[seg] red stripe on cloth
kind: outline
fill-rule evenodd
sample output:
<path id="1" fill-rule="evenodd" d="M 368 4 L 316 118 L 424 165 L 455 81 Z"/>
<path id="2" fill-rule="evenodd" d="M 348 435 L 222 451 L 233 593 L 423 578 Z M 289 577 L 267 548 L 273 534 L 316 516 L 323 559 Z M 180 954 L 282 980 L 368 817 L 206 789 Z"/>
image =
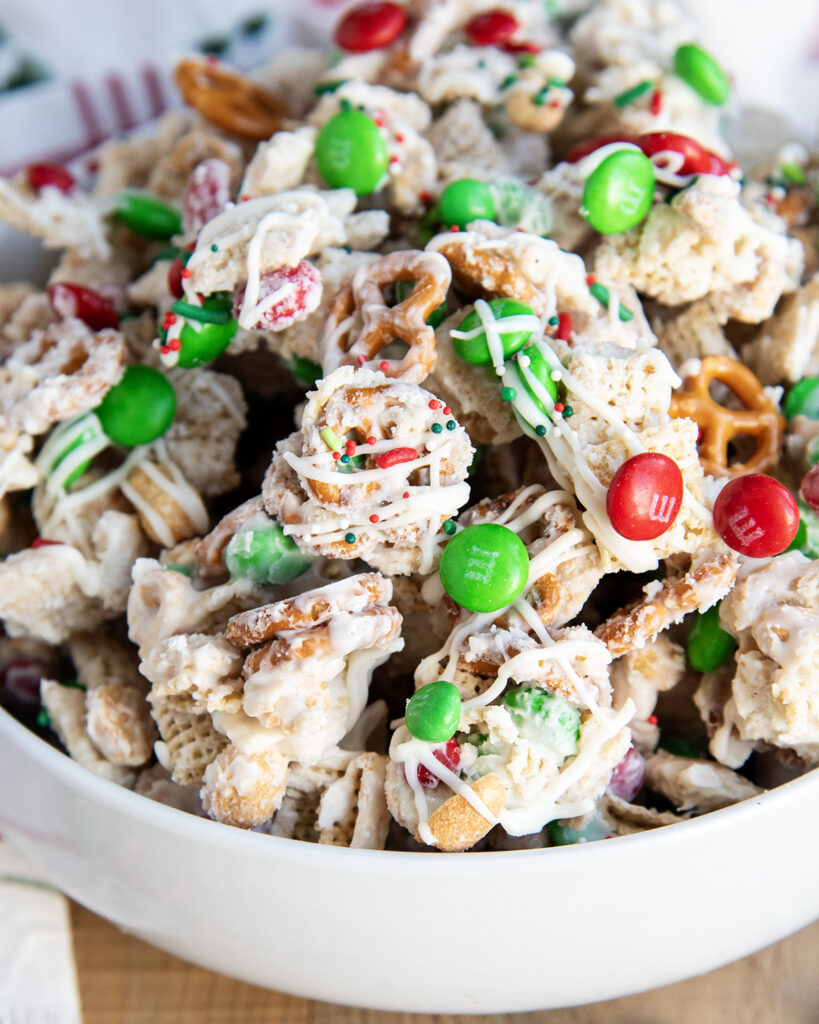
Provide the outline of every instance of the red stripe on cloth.
<path id="1" fill-rule="evenodd" d="M 105 84 L 111 97 L 117 120 L 117 125 L 120 130 L 129 130 L 135 126 L 137 122 L 129 101 L 123 80 L 117 73 L 106 75 Z"/>
<path id="2" fill-rule="evenodd" d="M 84 83 L 75 79 L 70 85 L 70 90 L 75 102 L 76 109 L 82 124 L 86 136 L 83 148 L 89 149 L 99 144 L 106 137 L 93 104 L 90 91 Z"/>
<path id="3" fill-rule="evenodd" d="M 167 101 L 164 92 L 162 80 L 156 68 L 152 65 L 145 64 L 141 69 L 141 73 L 150 105 L 151 115 L 154 117 L 158 116 L 167 107 Z"/>

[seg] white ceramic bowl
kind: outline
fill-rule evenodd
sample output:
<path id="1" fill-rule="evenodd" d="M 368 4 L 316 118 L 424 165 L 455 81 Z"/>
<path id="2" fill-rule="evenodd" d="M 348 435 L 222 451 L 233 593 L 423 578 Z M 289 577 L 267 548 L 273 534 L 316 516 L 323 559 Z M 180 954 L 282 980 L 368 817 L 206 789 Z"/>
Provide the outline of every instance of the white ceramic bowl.
<path id="1" fill-rule="evenodd" d="M 93 775 L 0 711 L 0 830 L 56 885 L 81 903 L 144 940 L 201 965 L 248 982 L 315 999 L 401 1012 L 490 1013 L 562 1007 L 613 998 L 669 983 L 722 966 L 781 938 L 819 917 L 819 875 L 815 868 L 819 836 L 819 771 L 742 804 L 651 833 L 570 847 L 508 853 L 418 854 L 347 850 L 248 833 L 164 807 Z"/>

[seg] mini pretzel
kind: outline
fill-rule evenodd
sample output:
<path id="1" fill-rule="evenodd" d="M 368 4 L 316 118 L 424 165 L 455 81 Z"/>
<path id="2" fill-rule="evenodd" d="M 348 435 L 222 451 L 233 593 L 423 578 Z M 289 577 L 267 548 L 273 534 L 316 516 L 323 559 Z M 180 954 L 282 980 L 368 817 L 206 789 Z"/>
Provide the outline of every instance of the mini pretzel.
<path id="1" fill-rule="evenodd" d="M 311 628 L 329 623 L 338 611 L 361 612 L 375 605 L 384 604 L 391 598 L 392 590 L 390 582 L 378 573 L 364 573 L 302 594 L 295 598 L 285 600 L 237 614 L 229 620 L 225 632 L 226 640 L 235 646 L 247 647 L 268 641 L 281 632 Z"/>
<path id="2" fill-rule="evenodd" d="M 774 403 L 765 393 L 757 377 L 742 364 L 726 356 L 708 356 L 703 358 L 698 373 L 686 377 L 681 389 L 672 396 L 670 410 L 671 417 L 692 419 L 699 425 L 701 432 L 699 447 L 700 458 L 704 471 L 714 476 L 734 476 L 767 471 L 778 462 L 786 422 Z M 744 435 L 756 437 L 756 449 L 749 461 L 728 466 L 728 444 L 733 438 Z M 712 379 L 721 382 L 745 405 L 746 410 L 730 410 L 715 402 L 708 392 Z"/>
<path id="3" fill-rule="evenodd" d="M 257 141 L 267 140 L 280 129 L 286 112 L 285 104 L 279 97 L 245 77 L 217 63 L 196 58 L 187 58 L 178 64 L 175 71 L 175 81 L 186 103 L 198 111 L 206 120 L 227 132 L 241 138 Z"/>
<path id="4" fill-rule="evenodd" d="M 323 327 L 320 345 L 324 373 L 328 374 L 342 365 L 360 366 L 374 359 L 380 351 L 397 339 L 409 344 L 409 352 L 401 359 L 384 360 L 376 366 L 389 376 L 418 384 L 432 371 L 436 356 L 435 331 L 424 321 L 444 300 L 451 278 L 448 262 L 439 254 L 407 251 L 393 253 L 360 268 L 348 283 L 342 286 L 331 301 Z M 393 307 L 385 305 L 382 288 L 398 282 L 414 282 L 414 287 L 407 298 Z M 364 322 L 360 334 L 354 339 L 355 321 Z"/>

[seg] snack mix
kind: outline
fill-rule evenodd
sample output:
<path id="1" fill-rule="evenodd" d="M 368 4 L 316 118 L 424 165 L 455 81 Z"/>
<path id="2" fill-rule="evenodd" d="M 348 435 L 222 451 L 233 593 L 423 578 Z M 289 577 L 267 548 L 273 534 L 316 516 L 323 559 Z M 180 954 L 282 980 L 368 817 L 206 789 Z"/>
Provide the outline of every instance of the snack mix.
<path id="1" fill-rule="evenodd" d="M 523 0 L 380 0 L 349 7 L 336 25 L 334 55 L 287 50 L 249 78 L 213 59 L 187 57 L 175 74 L 185 104 L 146 132 L 103 144 L 81 168 L 39 163 L 0 183 L 0 218 L 58 253 L 45 290 L 25 282 L 0 285 L 0 544 L 0 697 L 7 708 L 90 770 L 152 799 L 238 827 L 322 844 L 413 851 L 550 847 L 649 830 L 748 799 L 819 764 L 819 157 L 797 141 L 755 157 L 726 75 L 680 10 L 665 0 L 554 4 Z"/>

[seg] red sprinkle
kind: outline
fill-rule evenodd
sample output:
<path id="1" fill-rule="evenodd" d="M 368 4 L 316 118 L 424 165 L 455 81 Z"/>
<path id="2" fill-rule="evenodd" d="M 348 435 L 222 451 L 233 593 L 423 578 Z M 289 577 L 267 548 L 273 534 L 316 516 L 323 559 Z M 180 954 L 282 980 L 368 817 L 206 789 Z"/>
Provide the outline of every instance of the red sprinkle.
<path id="1" fill-rule="evenodd" d="M 357 446 L 356 441 L 351 439 L 350 439 L 345 442 L 345 447 L 348 452 L 354 452 Z"/>
<path id="2" fill-rule="evenodd" d="M 402 496 L 404 499 L 408 499 L 410 497 L 410 493 L 407 491 L 408 492 L 404 492 Z"/>
<path id="3" fill-rule="evenodd" d="M 181 279 L 188 279 L 192 276 L 192 272 L 186 267 L 181 270 L 180 275 Z"/>
<path id="4" fill-rule="evenodd" d="M 453 233 L 458 233 L 460 230 L 459 226 L 455 225 L 454 225 L 450 227 L 450 232 Z"/>
<path id="5" fill-rule="evenodd" d="M 399 159 L 397 155 L 394 154 L 389 157 L 389 162 L 390 164 L 394 164 L 398 163 Z"/>
<path id="6" fill-rule="evenodd" d="M 573 328 L 571 314 L 565 313 L 559 314 L 556 336 L 559 340 L 569 342 Z"/>
<path id="7" fill-rule="evenodd" d="M 355 358 L 358 366 L 363 366 L 366 361 L 366 357 L 363 355 L 359 355 Z"/>
<path id="8" fill-rule="evenodd" d="M 178 338 L 174 338 L 167 343 L 167 348 L 171 351 L 179 351 L 181 348 L 181 340 Z"/>
<path id="9" fill-rule="evenodd" d="M 443 414 L 448 416 L 452 414 L 451 406 L 445 405 L 442 410 Z"/>
<path id="10" fill-rule="evenodd" d="M 519 43 L 507 42 L 502 44 L 501 49 L 510 54 L 523 54 L 527 53 L 532 54 L 540 52 L 540 47 L 534 42 L 525 41 Z"/>
<path id="11" fill-rule="evenodd" d="M 395 137 L 396 142 L 400 143 L 404 143 L 404 138 L 403 134 L 396 134 Z"/>
<path id="12" fill-rule="evenodd" d="M 425 191 L 420 194 L 419 198 L 423 204 L 428 204 L 432 201 L 432 197 L 431 192 Z"/>
<path id="13" fill-rule="evenodd" d="M 376 444 L 377 443 L 377 439 L 373 436 L 369 436 L 366 440 L 368 445 L 372 446 Z"/>
<path id="14" fill-rule="evenodd" d="M 651 97 L 649 110 L 651 115 L 656 117 L 661 113 L 663 98 L 663 92 L 659 90 L 654 90 Z"/>
<path id="15" fill-rule="evenodd" d="M 64 167 L 57 163 L 44 162 L 31 165 L 26 169 L 26 173 L 30 187 L 37 191 L 45 187 L 54 187 L 64 194 L 70 194 L 75 190 L 77 183 L 75 177 Z"/>
<path id="16" fill-rule="evenodd" d="M 657 716 L 652 714 L 646 720 L 648 724 L 653 726 L 658 724 L 658 720 Z"/>
<path id="17" fill-rule="evenodd" d="M 335 450 L 332 454 L 332 459 L 338 461 L 341 457 L 341 453 Z"/>
<path id="18" fill-rule="evenodd" d="M 250 196 L 249 194 L 243 194 L 238 198 L 240 198 L 240 202 L 245 202 L 249 201 L 251 197 Z"/>
<path id="19" fill-rule="evenodd" d="M 386 373 L 390 368 L 390 363 L 386 360 L 382 360 L 379 365 L 379 368 L 381 371 Z"/>
<path id="20" fill-rule="evenodd" d="M 561 413 L 564 411 L 565 407 L 563 403 L 559 402 L 554 404 L 554 408 L 557 413 Z"/>
<path id="21" fill-rule="evenodd" d="M 376 464 L 379 469 L 386 469 L 401 464 L 411 462 L 418 458 L 418 453 L 415 448 L 407 447 L 398 447 L 382 453 L 376 457 Z"/>
<path id="22" fill-rule="evenodd" d="M 431 410 L 438 410 L 443 405 L 438 399 L 433 399 L 429 401 L 428 405 Z"/>
<path id="23" fill-rule="evenodd" d="M 596 277 L 593 275 L 588 275 L 585 280 L 586 280 L 586 285 L 590 287 L 596 283 Z"/>
<path id="24" fill-rule="evenodd" d="M 373 514 L 369 516 L 369 521 L 374 524 L 378 523 L 380 518 L 377 514 Z"/>
<path id="25" fill-rule="evenodd" d="M 48 546 L 63 545 L 64 542 L 56 540 L 51 540 L 37 537 L 30 546 L 35 549 Z"/>

